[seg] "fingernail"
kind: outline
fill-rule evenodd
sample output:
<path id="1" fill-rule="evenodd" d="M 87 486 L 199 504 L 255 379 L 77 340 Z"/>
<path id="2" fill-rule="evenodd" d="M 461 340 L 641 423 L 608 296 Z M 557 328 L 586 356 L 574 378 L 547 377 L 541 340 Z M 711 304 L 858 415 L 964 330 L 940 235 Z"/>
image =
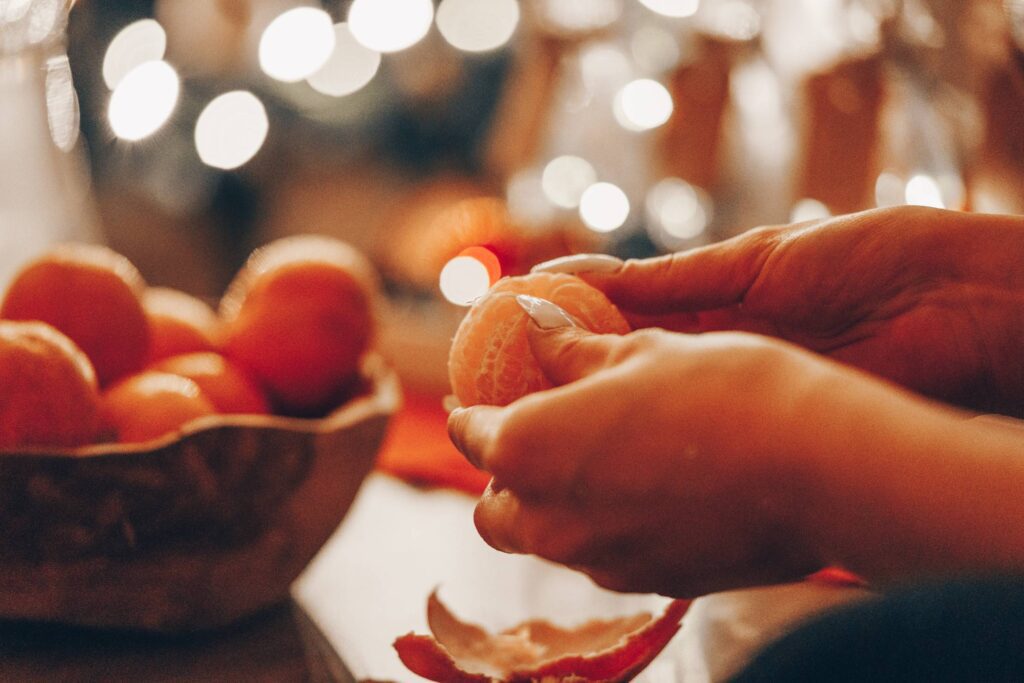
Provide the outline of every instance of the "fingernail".
<path id="1" fill-rule="evenodd" d="M 516 295 L 516 301 L 537 325 L 544 330 L 565 327 L 577 327 L 574 319 L 565 310 L 553 303 L 544 299 L 527 295 Z"/>
<path id="2" fill-rule="evenodd" d="M 442 402 L 442 406 L 446 413 L 450 413 L 456 409 L 462 407 L 462 406 L 458 398 L 454 394 L 450 394 L 443 397 Z"/>
<path id="3" fill-rule="evenodd" d="M 624 261 L 614 256 L 603 254 L 577 254 L 557 258 L 543 262 L 532 267 L 530 272 L 569 273 L 608 273 L 616 271 L 623 265 Z"/>

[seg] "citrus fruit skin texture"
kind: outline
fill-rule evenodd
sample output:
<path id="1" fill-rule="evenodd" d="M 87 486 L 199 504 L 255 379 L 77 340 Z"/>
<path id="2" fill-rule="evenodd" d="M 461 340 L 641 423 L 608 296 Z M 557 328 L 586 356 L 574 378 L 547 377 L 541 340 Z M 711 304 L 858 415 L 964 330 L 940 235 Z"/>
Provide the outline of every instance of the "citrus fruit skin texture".
<path id="1" fill-rule="evenodd" d="M 75 447 L 91 443 L 99 433 L 99 397 L 95 373 L 85 354 L 66 336 L 45 323 L 0 321 L 0 450 L 24 447 Z"/>
<path id="2" fill-rule="evenodd" d="M 600 291 L 573 275 L 556 273 L 536 273 L 520 277 L 506 278 L 499 281 L 469 311 L 456 332 L 449 356 L 449 377 L 454 394 L 464 406 L 483 404 L 502 406 L 530 393 L 548 388 L 552 385 L 532 356 L 527 335 L 528 316 L 514 299 L 517 294 L 526 294 L 546 299 L 562 307 L 586 328 L 595 333 L 624 334 L 630 332 L 630 326 L 621 313 Z"/>
<path id="3" fill-rule="evenodd" d="M 281 239 L 256 252 L 233 282 L 221 303 L 221 317 L 224 322 L 223 350 L 225 355 L 245 366 L 268 391 L 279 413 L 296 415 L 316 415 L 333 406 L 356 378 L 360 359 L 373 339 L 375 323 L 373 309 L 377 286 L 372 267 L 358 251 L 343 242 L 324 237 L 304 236 Z"/>
<path id="4" fill-rule="evenodd" d="M 218 353 L 212 352 L 197 352 L 170 357 L 154 364 L 149 369 L 178 375 L 193 380 L 214 406 L 219 414 L 270 414 L 268 401 L 256 381 L 241 368 Z"/>
<path id="5" fill-rule="evenodd" d="M 0 307 L 0 318 L 12 320 L 35 320 L 45 322 L 58 329 L 78 345 L 91 361 L 101 386 L 143 368 L 149 352 L 149 328 L 140 298 L 145 286 L 140 274 L 126 258 L 107 248 L 94 245 L 68 244 L 59 246 L 26 266 L 15 276 Z"/>
<path id="6" fill-rule="evenodd" d="M 110 387 L 101 397 L 101 416 L 105 427 L 116 433 L 118 441 L 124 443 L 138 443 L 152 440 L 178 430 L 191 420 L 216 413 L 215 407 L 203 393 L 197 383 L 182 376 L 154 371 L 145 371 L 124 379 Z"/>
<path id="7" fill-rule="evenodd" d="M 202 300 L 175 289 L 159 287 L 148 287 L 143 295 L 143 307 L 148 320 L 150 331 L 149 363 L 181 354 L 216 350 L 220 322 L 214 310 Z"/>

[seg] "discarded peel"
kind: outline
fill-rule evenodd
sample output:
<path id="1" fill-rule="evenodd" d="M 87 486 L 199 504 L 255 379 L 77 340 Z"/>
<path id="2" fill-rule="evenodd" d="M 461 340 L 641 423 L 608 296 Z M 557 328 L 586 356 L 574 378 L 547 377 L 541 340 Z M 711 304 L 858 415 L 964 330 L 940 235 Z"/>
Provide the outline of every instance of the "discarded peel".
<path id="1" fill-rule="evenodd" d="M 503 279 L 497 283 L 471 309 L 458 328 L 449 354 L 449 376 L 454 394 L 464 407 L 478 404 L 505 405 L 527 394 L 553 386 L 533 359 L 526 334 L 528 318 L 515 300 L 516 294 L 528 294 L 552 301 L 574 316 L 581 324 L 592 332 L 624 334 L 631 330 L 627 321 L 605 295 L 576 276 L 557 273 L 535 273 L 526 276 Z"/>
<path id="2" fill-rule="evenodd" d="M 428 620 L 432 636 L 408 634 L 395 640 L 394 646 L 401 660 L 413 672 L 437 683 L 524 683 L 535 680 L 628 681 L 645 668 L 670 641 L 679 629 L 690 602 L 685 600 L 671 601 L 659 617 L 643 614 L 607 620 L 593 620 L 573 628 L 562 628 L 541 620 L 529 621 L 497 634 L 491 634 L 478 626 L 460 621 L 440 602 L 435 591 L 428 600 Z"/>

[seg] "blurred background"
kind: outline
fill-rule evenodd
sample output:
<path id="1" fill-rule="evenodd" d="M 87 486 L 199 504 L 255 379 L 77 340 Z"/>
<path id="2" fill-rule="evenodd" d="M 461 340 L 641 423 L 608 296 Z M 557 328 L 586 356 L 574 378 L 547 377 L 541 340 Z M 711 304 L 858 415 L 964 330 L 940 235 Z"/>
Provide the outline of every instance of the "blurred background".
<path id="1" fill-rule="evenodd" d="M 100 239 L 130 257 L 151 284 L 174 287 L 215 300 L 252 248 L 283 235 L 311 232 L 342 237 L 367 253 L 380 269 L 388 296 L 381 342 L 411 388 L 445 391 L 444 362 L 451 334 L 466 306 L 500 275 L 522 273 L 539 260 L 584 250 L 641 257 L 709 243 L 757 226 L 905 203 L 982 211 L 1024 213 L 1024 2 L 1016 0 L 470 0 L 81 0 L 68 12 L 67 0 L 0 0 L 0 276 L 55 239 Z"/>

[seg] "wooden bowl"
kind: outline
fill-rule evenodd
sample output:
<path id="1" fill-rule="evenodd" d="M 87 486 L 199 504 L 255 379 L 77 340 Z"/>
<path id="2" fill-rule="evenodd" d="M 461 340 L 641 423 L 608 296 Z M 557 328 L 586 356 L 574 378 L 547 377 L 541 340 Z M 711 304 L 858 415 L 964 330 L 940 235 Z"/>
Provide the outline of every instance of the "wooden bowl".
<path id="1" fill-rule="evenodd" d="M 39 620 L 92 626 L 174 632 L 221 626 L 284 599 L 292 583 L 341 522 L 374 461 L 389 418 L 401 402 L 397 378 L 383 362 L 373 357 L 363 367 L 367 390 L 320 420 L 264 416 L 207 417 L 190 424 L 179 434 L 141 445 L 103 445 L 68 451 L 0 452 L 0 618 Z"/>

